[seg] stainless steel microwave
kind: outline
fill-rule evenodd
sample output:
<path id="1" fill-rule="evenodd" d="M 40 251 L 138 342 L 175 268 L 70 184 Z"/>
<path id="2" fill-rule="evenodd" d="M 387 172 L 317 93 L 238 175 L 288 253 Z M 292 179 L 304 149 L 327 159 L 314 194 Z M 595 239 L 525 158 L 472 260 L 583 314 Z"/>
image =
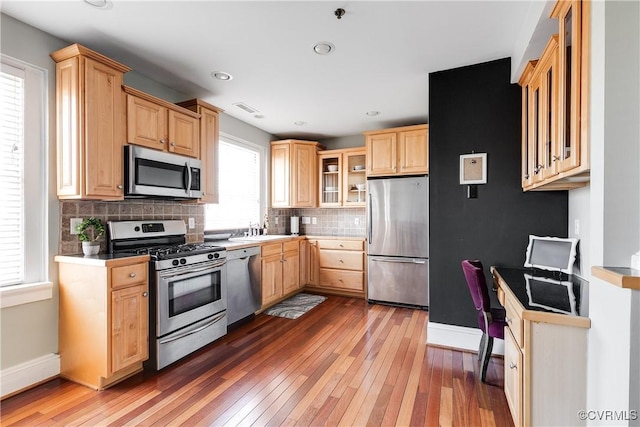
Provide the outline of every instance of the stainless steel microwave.
<path id="1" fill-rule="evenodd" d="M 201 160 L 175 154 L 132 145 L 125 145 L 125 198 L 157 197 L 158 198 L 193 199 L 202 197 L 201 166 Z"/>

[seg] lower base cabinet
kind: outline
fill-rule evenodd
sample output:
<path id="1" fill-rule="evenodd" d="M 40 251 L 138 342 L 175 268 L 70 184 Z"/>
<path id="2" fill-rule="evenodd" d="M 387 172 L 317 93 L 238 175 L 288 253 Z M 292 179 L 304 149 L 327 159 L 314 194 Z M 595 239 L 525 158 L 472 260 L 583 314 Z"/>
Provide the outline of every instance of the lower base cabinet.
<path id="1" fill-rule="evenodd" d="M 59 346 L 62 377 L 98 390 L 103 389 L 142 370 L 142 362 L 148 358 L 148 256 L 103 260 L 99 259 L 68 256 L 57 256 L 60 294 L 59 303 Z"/>
<path id="2" fill-rule="evenodd" d="M 365 264 L 364 239 L 350 239 L 342 238 L 338 239 L 320 238 L 308 239 L 309 256 L 307 262 L 307 271 L 309 271 L 305 288 L 314 291 L 359 297 L 363 298 L 365 294 Z"/>
<path id="3" fill-rule="evenodd" d="M 266 244 L 261 246 L 261 272 L 262 306 L 263 309 L 275 303 L 296 292 L 300 289 L 300 260 L 299 243 L 297 239 L 295 240 Z"/>

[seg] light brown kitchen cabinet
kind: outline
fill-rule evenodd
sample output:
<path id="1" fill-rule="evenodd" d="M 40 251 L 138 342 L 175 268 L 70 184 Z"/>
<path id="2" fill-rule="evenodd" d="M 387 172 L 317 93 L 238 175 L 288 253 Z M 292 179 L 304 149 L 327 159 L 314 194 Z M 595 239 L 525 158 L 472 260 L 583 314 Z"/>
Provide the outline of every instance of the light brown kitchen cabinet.
<path id="1" fill-rule="evenodd" d="M 360 297 L 365 297 L 365 263 L 364 240 L 357 238 L 320 238 L 311 240 L 316 248 L 315 266 L 309 268 L 316 268 L 318 272 L 318 278 L 317 283 L 306 282 L 306 288 L 314 291 Z"/>
<path id="2" fill-rule="evenodd" d="M 557 1 L 550 17 L 558 19 L 559 34 L 553 35 L 537 63 L 530 63 L 524 70 L 519 82 L 522 87 L 523 100 L 522 167 L 522 186 L 524 190 L 567 190 L 588 185 L 590 173 L 589 145 L 588 141 L 589 69 L 589 36 L 590 30 L 589 13 L 590 3 L 578 0 Z"/>
<path id="3" fill-rule="evenodd" d="M 218 203 L 219 197 L 218 188 L 219 132 L 219 115 L 223 110 L 218 108 L 199 99 L 193 99 L 176 104 L 180 106 L 200 114 L 199 126 L 200 144 L 201 176 L 201 183 L 203 195 L 198 201 L 202 203 Z"/>
<path id="4" fill-rule="evenodd" d="M 200 158 L 200 131 L 199 114 L 190 110 L 168 102 L 127 86 L 123 86 L 126 96 L 126 115 L 127 143 L 192 157 Z"/>
<path id="5" fill-rule="evenodd" d="M 57 194 L 59 199 L 80 199 L 119 200 L 124 198 L 123 165 L 123 148 L 124 136 L 122 84 L 124 75 L 130 68 L 78 44 L 74 44 L 50 54 L 56 64 Z"/>
<path id="6" fill-rule="evenodd" d="M 366 176 L 384 176 L 405 175 L 428 174 L 428 125 L 418 125 L 364 132 L 366 140 Z"/>
<path id="7" fill-rule="evenodd" d="M 319 207 L 359 207 L 366 206 L 366 152 L 364 147 L 348 149 L 326 150 L 318 153 L 319 190 Z"/>
<path id="8" fill-rule="evenodd" d="M 95 389 L 103 389 L 142 370 L 142 362 L 148 358 L 148 256 L 113 259 L 88 258 L 69 256 L 57 256 L 59 276 L 59 344 L 61 371 L 63 377 Z"/>
<path id="9" fill-rule="evenodd" d="M 319 143 L 312 141 L 284 140 L 271 142 L 271 206 L 275 208 L 290 208 L 317 207 L 317 165 L 316 154 L 319 147 Z"/>
<path id="10" fill-rule="evenodd" d="M 315 239 L 302 239 L 300 242 L 300 284 L 303 285 L 317 286 L 319 283 L 319 272 L 318 249 L 318 241 Z"/>
<path id="11" fill-rule="evenodd" d="M 297 292 L 300 288 L 300 258 L 299 241 L 297 239 L 283 242 L 265 244 L 261 246 L 261 273 L 262 307 L 263 309 Z"/>
<path id="12" fill-rule="evenodd" d="M 562 425 L 585 425 L 584 420 L 577 419 L 576 415 L 586 402 L 587 337 L 591 322 L 587 316 L 540 310 L 540 304 L 525 307 L 518 297 L 524 295 L 525 305 L 531 301 L 526 291 L 536 283 L 527 283 L 523 276 L 527 276 L 526 270 L 515 275 L 511 268 L 492 267 L 491 271 L 498 291 L 498 299 L 505 309 L 504 352 L 504 392 L 515 426 Z M 566 286 L 557 281 L 551 280 L 552 286 Z M 578 286 L 569 279 L 570 286 Z"/>

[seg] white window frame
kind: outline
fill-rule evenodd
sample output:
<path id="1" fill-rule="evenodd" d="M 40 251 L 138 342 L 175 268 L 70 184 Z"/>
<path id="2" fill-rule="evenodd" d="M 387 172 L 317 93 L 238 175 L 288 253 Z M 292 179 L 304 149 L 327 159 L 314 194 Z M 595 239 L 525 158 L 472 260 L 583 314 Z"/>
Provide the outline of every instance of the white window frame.
<path id="1" fill-rule="evenodd" d="M 267 148 L 263 146 L 223 132 L 219 132 L 219 139 L 234 144 L 254 150 L 259 153 L 260 158 L 258 175 L 260 179 L 259 198 L 260 198 L 259 207 L 259 213 L 266 213 L 267 199 L 268 194 L 267 192 L 268 180 L 267 175 L 268 171 L 267 164 L 268 166 Z M 261 224 L 263 220 L 262 214 L 258 219 Z M 209 229 L 205 227 L 206 230 L 216 230 L 214 229 Z M 221 185 L 220 180 L 217 185 Z"/>
<path id="2" fill-rule="evenodd" d="M 23 224 L 28 225 L 24 227 L 24 268 L 23 283 L 0 287 L 0 307 L 3 308 L 52 298 L 53 284 L 48 278 L 49 264 L 48 205 L 48 161 L 49 157 L 48 140 L 48 71 L 11 57 L 1 54 L 0 58 L 3 68 L 5 64 L 23 71 L 25 80 L 24 157 L 24 179 L 24 205 Z"/>

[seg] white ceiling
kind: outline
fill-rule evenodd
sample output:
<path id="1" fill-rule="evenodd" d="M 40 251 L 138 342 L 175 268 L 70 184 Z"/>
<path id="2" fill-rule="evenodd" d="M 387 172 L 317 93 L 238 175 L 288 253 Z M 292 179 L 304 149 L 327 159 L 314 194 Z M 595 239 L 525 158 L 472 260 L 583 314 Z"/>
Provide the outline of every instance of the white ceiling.
<path id="1" fill-rule="evenodd" d="M 225 110 L 228 114 L 279 137 L 319 139 L 360 134 L 364 130 L 428 122 L 428 73 L 511 56 L 532 0 L 492 1 L 313 1 L 146 1 L 112 0 L 108 8 L 98 9 L 82 1 L 5 1 L 1 4 L 2 12 L 71 43 L 77 42 L 126 64 L 139 73 L 192 97 L 198 97 Z M 318 41 L 329 41 L 337 47 L 332 55 L 320 56 L 312 51 Z M 225 82 L 213 79 L 210 72 L 219 70 L 233 74 L 233 80 Z M 232 104 L 243 101 L 265 117 L 259 119 Z M 333 13 L 339 7 L 347 13 L 339 20 Z M 380 111 L 378 116 L 368 117 L 366 111 Z M 295 125 L 296 120 L 306 122 L 304 126 Z"/>

